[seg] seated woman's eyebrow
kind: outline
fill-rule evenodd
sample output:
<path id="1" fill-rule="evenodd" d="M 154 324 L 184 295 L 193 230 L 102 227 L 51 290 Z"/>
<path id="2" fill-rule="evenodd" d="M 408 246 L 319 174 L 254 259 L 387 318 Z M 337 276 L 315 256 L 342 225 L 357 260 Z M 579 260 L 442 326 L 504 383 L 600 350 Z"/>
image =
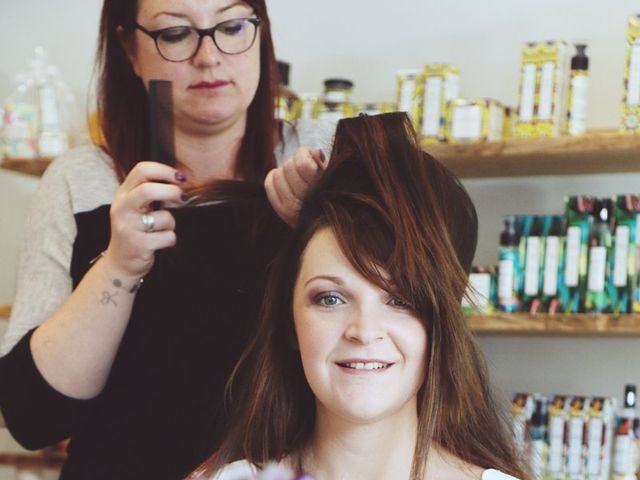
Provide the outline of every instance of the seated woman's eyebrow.
<path id="1" fill-rule="evenodd" d="M 314 281 L 321 280 L 327 280 L 332 282 L 338 285 L 342 285 L 344 284 L 343 280 L 339 277 L 334 276 L 330 275 L 316 275 L 305 282 L 304 286 L 306 286 Z"/>

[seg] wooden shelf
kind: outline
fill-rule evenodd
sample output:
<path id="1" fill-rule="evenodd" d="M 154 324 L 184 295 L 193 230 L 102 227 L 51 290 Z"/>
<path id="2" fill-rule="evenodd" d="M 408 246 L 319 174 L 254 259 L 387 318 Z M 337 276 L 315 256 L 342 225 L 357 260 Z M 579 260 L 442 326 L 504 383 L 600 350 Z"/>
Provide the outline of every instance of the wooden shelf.
<path id="1" fill-rule="evenodd" d="M 34 159 L 3 159 L 0 163 L 0 168 L 6 169 L 25 174 L 38 177 L 42 175 L 51 162 L 52 158 L 38 158 Z"/>
<path id="2" fill-rule="evenodd" d="M 473 144 L 423 144 L 423 149 L 442 162 L 461 178 L 475 178 L 558 175 L 617 173 L 640 172 L 640 135 L 622 134 L 616 131 L 603 130 L 590 132 L 580 137 L 545 138 Z"/>
<path id="3" fill-rule="evenodd" d="M 623 336 L 627 337 L 640 336 L 640 314 L 627 315 L 599 314 L 533 314 L 517 313 L 511 314 L 501 313 L 486 315 L 472 315 L 467 318 L 473 332 L 479 334 L 543 335 L 558 336 L 590 336 L 609 337 Z"/>
<path id="4" fill-rule="evenodd" d="M 543 138 L 472 144 L 423 144 L 423 149 L 441 161 L 461 178 L 475 178 L 591 174 L 640 172 L 640 134 L 623 134 L 613 130 L 595 130 L 579 137 Z M 51 161 L 50 157 L 37 159 L 5 159 L 0 164 L 1 168 L 40 177 Z"/>

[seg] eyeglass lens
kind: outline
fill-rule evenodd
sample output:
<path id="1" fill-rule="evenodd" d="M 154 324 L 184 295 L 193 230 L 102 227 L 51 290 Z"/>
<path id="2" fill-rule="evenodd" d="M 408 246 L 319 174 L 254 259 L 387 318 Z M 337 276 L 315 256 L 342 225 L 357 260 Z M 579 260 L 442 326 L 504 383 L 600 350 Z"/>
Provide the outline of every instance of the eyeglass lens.
<path id="1" fill-rule="evenodd" d="M 235 19 L 220 23 L 215 27 L 213 32 L 214 42 L 219 50 L 228 54 L 237 54 L 248 50 L 254 42 L 256 34 L 256 25 L 247 19 Z M 181 26 L 165 29 L 159 34 L 156 41 L 159 50 L 163 57 L 169 60 L 178 61 L 185 60 L 195 55 L 200 42 L 200 34 L 192 27 Z"/>

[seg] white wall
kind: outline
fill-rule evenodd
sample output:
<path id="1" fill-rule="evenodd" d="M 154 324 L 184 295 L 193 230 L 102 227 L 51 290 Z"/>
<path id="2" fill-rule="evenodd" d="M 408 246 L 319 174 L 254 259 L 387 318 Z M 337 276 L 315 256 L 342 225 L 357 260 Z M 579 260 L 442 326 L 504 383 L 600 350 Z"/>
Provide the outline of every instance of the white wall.
<path id="1" fill-rule="evenodd" d="M 640 6 L 636 0 L 484 0 L 433 1 L 425 0 L 325 0 L 321 3 L 297 0 L 269 0 L 278 57 L 292 63 L 291 86 L 298 92 L 321 92 L 323 78 L 340 75 L 355 80 L 354 101 L 394 100 L 395 93 L 395 70 L 436 61 L 448 61 L 461 66 L 463 95 L 471 97 L 490 96 L 512 105 L 516 103 L 521 43 L 530 40 L 560 39 L 589 42 L 592 76 L 588 123 L 590 128 L 615 127 L 618 123 L 621 99 L 626 15 L 640 11 Z M 640 339 L 528 338 L 512 337 L 482 337 L 480 341 L 488 357 L 496 383 L 506 394 L 514 390 L 619 395 L 625 382 L 640 383 L 640 371 L 636 366 L 640 344 Z M 0 21 L 0 45 L 4 45 L 0 73 L 0 98 L 9 94 L 9 81 L 36 44 L 43 44 L 82 100 L 89 82 L 100 4 L 99 0 L 58 0 L 54 2 L 24 0 L 6 3 Z M 480 211 L 481 227 L 478 263 L 494 263 L 501 215 L 508 213 L 561 213 L 563 196 L 568 193 L 607 194 L 639 191 L 640 175 L 473 180 L 466 183 Z M 13 237 L 20 226 L 20 219 L 7 215 L 16 205 L 11 193 L 0 184 L 0 219 L 4 219 L 0 239 L 0 250 L 6 259 L 14 255 Z M 1 269 L 0 301 L 13 293 L 11 266 Z"/>

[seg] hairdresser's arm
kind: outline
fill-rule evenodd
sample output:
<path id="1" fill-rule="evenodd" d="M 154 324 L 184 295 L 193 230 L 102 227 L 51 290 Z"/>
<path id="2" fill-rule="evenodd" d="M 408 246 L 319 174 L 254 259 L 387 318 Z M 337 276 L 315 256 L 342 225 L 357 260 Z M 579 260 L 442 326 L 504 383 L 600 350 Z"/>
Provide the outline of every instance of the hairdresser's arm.
<path id="1" fill-rule="evenodd" d="M 58 391 L 72 398 L 87 399 L 97 396 L 104 386 L 129 319 L 135 295 L 128 291 L 152 268 L 155 251 L 175 244 L 175 221 L 167 209 L 153 212 L 157 229 L 153 232 L 145 232 L 141 216 L 155 200 L 180 204 L 182 191 L 173 168 L 157 163 L 141 162 L 131 172 L 117 191 L 110 211 L 111 223 L 111 239 L 104 256 L 91 268 L 73 293 L 58 311 L 34 332 L 30 344 L 35 365 L 49 384 Z M 117 291 L 118 296 L 108 297 Z"/>
<path id="2" fill-rule="evenodd" d="M 269 201 L 276 212 L 290 227 L 296 224 L 301 206 L 304 198 L 310 189 L 317 181 L 328 164 L 328 159 L 321 149 L 311 150 L 305 147 L 299 147 L 292 158 L 285 161 L 281 166 L 270 171 L 265 180 L 265 188 Z"/>

